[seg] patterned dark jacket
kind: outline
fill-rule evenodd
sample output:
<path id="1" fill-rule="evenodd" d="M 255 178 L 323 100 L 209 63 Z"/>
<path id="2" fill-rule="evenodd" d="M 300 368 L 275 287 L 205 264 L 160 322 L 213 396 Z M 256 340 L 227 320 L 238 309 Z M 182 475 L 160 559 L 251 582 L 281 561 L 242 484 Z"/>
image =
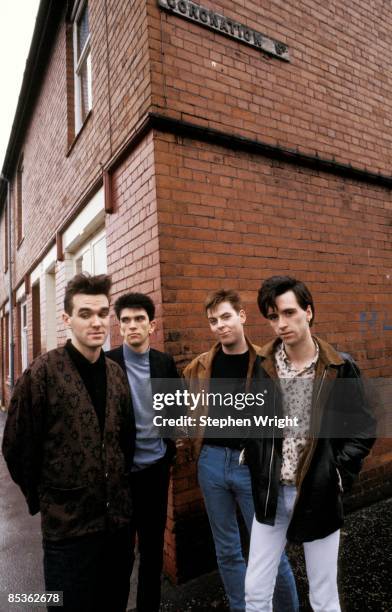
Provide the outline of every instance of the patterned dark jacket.
<path id="1" fill-rule="evenodd" d="M 107 388 L 105 426 L 102 436 L 97 416 L 84 383 L 65 348 L 58 348 L 37 358 L 18 380 L 11 399 L 3 440 L 3 453 L 13 480 L 19 485 L 25 497 L 31 514 L 41 512 L 43 538 L 54 540 L 119 528 L 129 522 L 131 517 L 131 498 L 128 478 L 133 457 L 135 434 L 130 408 L 130 396 L 127 381 L 119 366 L 106 358 Z"/>

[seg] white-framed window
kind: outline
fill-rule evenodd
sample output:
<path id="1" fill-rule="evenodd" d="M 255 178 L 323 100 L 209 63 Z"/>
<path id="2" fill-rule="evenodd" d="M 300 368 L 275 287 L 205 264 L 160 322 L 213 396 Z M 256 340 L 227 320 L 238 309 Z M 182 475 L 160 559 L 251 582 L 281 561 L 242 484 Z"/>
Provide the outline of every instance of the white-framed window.
<path id="1" fill-rule="evenodd" d="M 33 359 L 40 355 L 42 351 L 41 336 L 41 284 L 39 279 L 33 284 L 31 288 L 32 304 L 32 343 Z"/>
<path id="2" fill-rule="evenodd" d="M 74 255 L 74 272 L 76 273 L 87 272 L 92 275 L 107 274 L 106 235 L 105 230 L 101 230 L 91 237 L 88 241 L 84 243 Z M 110 330 L 108 336 L 103 346 L 103 350 L 110 350 L 111 346 L 110 339 Z"/>
<path id="3" fill-rule="evenodd" d="M 20 303 L 20 322 L 21 330 L 20 328 L 21 346 L 21 367 L 22 373 L 28 366 L 28 334 L 27 311 L 27 306 L 26 299 Z"/>
<path id="4" fill-rule="evenodd" d="M 9 344 L 10 342 L 10 327 L 9 312 L 6 312 L 4 319 L 4 326 L 5 348 L 5 360 L 4 358 L 5 366 L 5 374 L 7 378 L 9 378 L 11 369 L 11 353 Z"/>
<path id="5" fill-rule="evenodd" d="M 73 23 L 73 45 L 75 90 L 75 132 L 78 133 L 92 107 L 92 80 L 91 57 L 90 40 L 89 17 L 89 6 L 87 1 L 81 1 L 78 6 Z"/>
<path id="6" fill-rule="evenodd" d="M 87 272 L 92 275 L 107 274 L 106 238 L 105 229 L 96 234 L 77 251 L 74 256 L 75 268 L 75 273 Z"/>
<path id="7" fill-rule="evenodd" d="M 46 272 L 44 277 L 45 285 L 46 310 L 45 315 L 45 320 L 46 324 L 45 328 L 46 334 L 46 350 L 48 351 L 57 347 L 56 325 L 56 280 L 55 263 Z"/>

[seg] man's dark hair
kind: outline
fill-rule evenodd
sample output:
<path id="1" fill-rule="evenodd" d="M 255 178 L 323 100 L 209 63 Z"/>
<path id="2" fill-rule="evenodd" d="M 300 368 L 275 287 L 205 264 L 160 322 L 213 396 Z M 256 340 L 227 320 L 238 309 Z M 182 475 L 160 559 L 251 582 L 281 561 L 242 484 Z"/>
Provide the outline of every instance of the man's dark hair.
<path id="1" fill-rule="evenodd" d="M 115 301 L 114 306 L 115 313 L 118 320 L 120 320 L 121 312 L 122 310 L 127 308 L 136 309 L 144 309 L 148 315 L 149 321 L 153 320 L 155 316 L 155 307 L 154 303 L 151 298 L 147 295 L 140 293 L 135 292 L 122 295 Z"/>
<path id="2" fill-rule="evenodd" d="M 104 274 L 93 276 L 87 273 L 81 273 L 76 275 L 70 280 L 66 286 L 64 301 L 64 310 L 68 315 L 72 315 L 73 305 L 73 298 L 75 294 L 98 295 L 105 295 L 110 301 L 110 291 L 112 283 L 110 276 Z"/>
<path id="3" fill-rule="evenodd" d="M 238 313 L 243 307 L 241 303 L 241 299 L 239 294 L 237 291 L 229 289 L 228 290 L 220 289 L 209 294 L 206 299 L 204 304 L 206 312 L 211 309 L 215 308 L 220 304 L 224 302 L 229 302 L 236 312 Z"/>
<path id="4" fill-rule="evenodd" d="M 269 308 L 276 310 L 276 298 L 290 290 L 295 294 L 298 303 L 301 308 L 306 311 L 307 307 L 310 306 L 312 311 L 312 317 L 309 324 L 312 325 L 314 318 L 315 312 L 313 300 L 311 293 L 304 283 L 290 276 L 272 276 L 265 280 L 262 284 L 258 292 L 258 297 L 257 301 L 261 314 L 266 318 L 268 314 Z"/>

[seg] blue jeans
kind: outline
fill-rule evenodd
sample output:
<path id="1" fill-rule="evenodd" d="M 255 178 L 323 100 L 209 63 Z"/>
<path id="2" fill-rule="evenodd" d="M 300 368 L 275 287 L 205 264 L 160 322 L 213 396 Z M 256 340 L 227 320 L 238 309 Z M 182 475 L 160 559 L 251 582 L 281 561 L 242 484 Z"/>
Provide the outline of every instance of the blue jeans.
<path id="1" fill-rule="evenodd" d="M 213 536 L 219 569 L 232 612 L 245 612 L 245 595 L 244 591 L 246 566 L 242 550 L 236 512 L 236 503 L 240 508 L 249 534 L 251 533 L 254 511 L 250 474 L 246 465 L 239 465 L 240 451 L 224 447 L 203 445 L 198 464 L 198 479 L 202 491 Z M 278 612 L 298 612 L 299 604 L 294 577 L 287 556 L 283 552 L 279 566 L 274 595 L 274 609 Z"/>

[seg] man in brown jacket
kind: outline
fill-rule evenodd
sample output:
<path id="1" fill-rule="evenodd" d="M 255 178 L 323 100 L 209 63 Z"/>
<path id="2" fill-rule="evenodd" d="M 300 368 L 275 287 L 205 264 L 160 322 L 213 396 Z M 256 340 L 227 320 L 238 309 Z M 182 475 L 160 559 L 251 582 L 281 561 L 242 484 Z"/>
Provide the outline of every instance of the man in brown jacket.
<path id="1" fill-rule="evenodd" d="M 132 555 L 130 540 L 131 499 L 129 481 L 135 435 L 128 384 L 125 376 L 118 365 L 105 357 L 102 348 L 109 329 L 109 295 L 111 280 L 106 274 L 93 277 L 80 273 L 68 283 L 65 294 L 63 321 L 73 337 L 63 347 L 52 350 L 34 360 L 18 381 L 11 399 L 3 440 L 3 452 L 11 475 L 24 494 L 31 514 L 41 513 L 43 540 L 45 584 L 47 591 L 63 591 L 65 611 L 125 611 L 128 598 Z"/>

